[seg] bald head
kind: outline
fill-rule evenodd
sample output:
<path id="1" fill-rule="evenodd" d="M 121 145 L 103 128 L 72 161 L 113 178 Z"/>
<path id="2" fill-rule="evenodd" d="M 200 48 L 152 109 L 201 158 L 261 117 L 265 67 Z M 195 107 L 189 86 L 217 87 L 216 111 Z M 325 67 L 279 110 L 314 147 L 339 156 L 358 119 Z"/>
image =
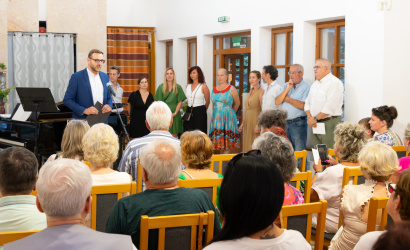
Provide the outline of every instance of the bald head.
<path id="1" fill-rule="evenodd" d="M 331 63 L 328 59 L 322 58 L 316 60 L 314 71 L 316 79 L 320 80 L 331 72 Z"/>
<path id="2" fill-rule="evenodd" d="M 148 179 L 151 184 L 156 185 L 164 185 L 176 182 L 181 172 L 181 152 L 180 145 L 175 142 L 169 141 L 160 140 L 156 140 L 148 144 L 141 149 L 141 166 L 145 171 Z"/>

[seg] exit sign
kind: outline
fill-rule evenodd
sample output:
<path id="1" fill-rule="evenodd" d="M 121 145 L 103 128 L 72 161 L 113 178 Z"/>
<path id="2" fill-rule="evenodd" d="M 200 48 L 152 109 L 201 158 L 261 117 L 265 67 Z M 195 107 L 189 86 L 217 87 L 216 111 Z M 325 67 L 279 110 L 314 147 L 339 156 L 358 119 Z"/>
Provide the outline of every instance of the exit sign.
<path id="1" fill-rule="evenodd" d="M 218 17 L 218 22 L 223 22 L 221 23 L 228 22 L 230 21 L 230 17 L 228 16 L 221 16 L 223 17 Z"/>

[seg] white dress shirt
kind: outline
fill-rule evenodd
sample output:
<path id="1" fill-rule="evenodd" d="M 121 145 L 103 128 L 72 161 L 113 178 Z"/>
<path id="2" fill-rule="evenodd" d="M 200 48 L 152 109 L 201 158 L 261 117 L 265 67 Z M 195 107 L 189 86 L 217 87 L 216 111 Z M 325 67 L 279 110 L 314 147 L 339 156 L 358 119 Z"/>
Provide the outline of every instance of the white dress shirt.
<path id="1" fill-rule="evenodd" d="M 111 84 L 116 85 L 117 89 L 116 87 L 116 95 L 117 96 L 113 97 L 113 103 L 117 103 L 117 104 L 120 103 L 122 104 L 123 90 L 118 83 L 119 82 L 115 83 L 115 84 L 111 82 Z M 118 111 L 121 112 L 123 111 L 123 108 L 119 108 Z M 113 104 L 113 110 L 115 110 L 115 105 Z"/>
<path id="2" fill-rule="evenodd" d="M 90 83 L 92 92 L 94 106 L 97 101 L 99 101 L 103 106 L 103 102 L 104 90 L 103 85 L 100 77 L 98 72 L 95 76 L 88 68 L 87 66 L 87 70 Z"/>
<path id="3" fill-rule="evenodd" d="M 274 110 L 279 108 L 279 105 L 276 105 L 275 100 L 277 96 L 281 93 L 281 85 L 275 81 L 274 81 L 269 85 L 268 85 L 266 89 L 262 98 L 262 111 L 267 110 Z"/>
<path id="4" fill-rule="evenodd" d="M 312 85 L 308 96 L 305 101 L 304 111 L 308 111 L 308 109 L 313 117 L 314 117 L 321 112 L 327 114 L 330 116 L 341 116 L 342 112 L 343 98 L 343 93 L 344 91 L 343 84 L 340 79 L 339 79 L 330 73 L 324 77 L 320 80 L 316 80 Z"/>

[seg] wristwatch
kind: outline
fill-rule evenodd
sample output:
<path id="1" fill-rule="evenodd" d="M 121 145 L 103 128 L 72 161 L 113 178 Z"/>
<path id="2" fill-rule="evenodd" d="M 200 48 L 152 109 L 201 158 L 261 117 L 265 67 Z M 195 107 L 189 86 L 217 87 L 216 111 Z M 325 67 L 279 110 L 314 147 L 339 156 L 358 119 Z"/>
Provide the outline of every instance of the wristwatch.
<path id="1" fill-rule="evenodd" d="M 317 121 L 317 119 L 318 118 L 314 117 L 314 120 Z"/>

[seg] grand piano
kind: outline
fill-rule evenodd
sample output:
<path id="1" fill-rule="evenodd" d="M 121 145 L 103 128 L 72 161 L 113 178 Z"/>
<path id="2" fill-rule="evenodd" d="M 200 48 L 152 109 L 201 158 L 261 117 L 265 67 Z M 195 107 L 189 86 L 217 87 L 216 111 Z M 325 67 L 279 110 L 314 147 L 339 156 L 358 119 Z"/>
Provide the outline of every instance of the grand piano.
<path id="1" fill-rule="evenodd" d="M 72 111 L 63 104 L 57 102 L 57 106 L 61 112 L 53 113 L 40 113 L 38 120 L 38 152 L 37 156 L 40 164 L 51 155 L 61 150 L 61 143 L 64 130 L 68 120 L 72 118 Z M 4 148 L 16 146 L 20 147 L 24 147 L 33 152 L 35 147 L 35 122 L 29 121 L 22 122 L 0 117 L 0 148 Z M 110 124 L 119 136 L 122 136 L 121 127 Z M 121 158 L 123 146 L 122 142 L 125 140 L 120 139 L 121 144 L 120 149 L 119 159 Z M 126 115 L 121 114 L 122 121 L 126 124 Z M 110 116 L 110 120 L 116 119 L 114 112 Z"/>

